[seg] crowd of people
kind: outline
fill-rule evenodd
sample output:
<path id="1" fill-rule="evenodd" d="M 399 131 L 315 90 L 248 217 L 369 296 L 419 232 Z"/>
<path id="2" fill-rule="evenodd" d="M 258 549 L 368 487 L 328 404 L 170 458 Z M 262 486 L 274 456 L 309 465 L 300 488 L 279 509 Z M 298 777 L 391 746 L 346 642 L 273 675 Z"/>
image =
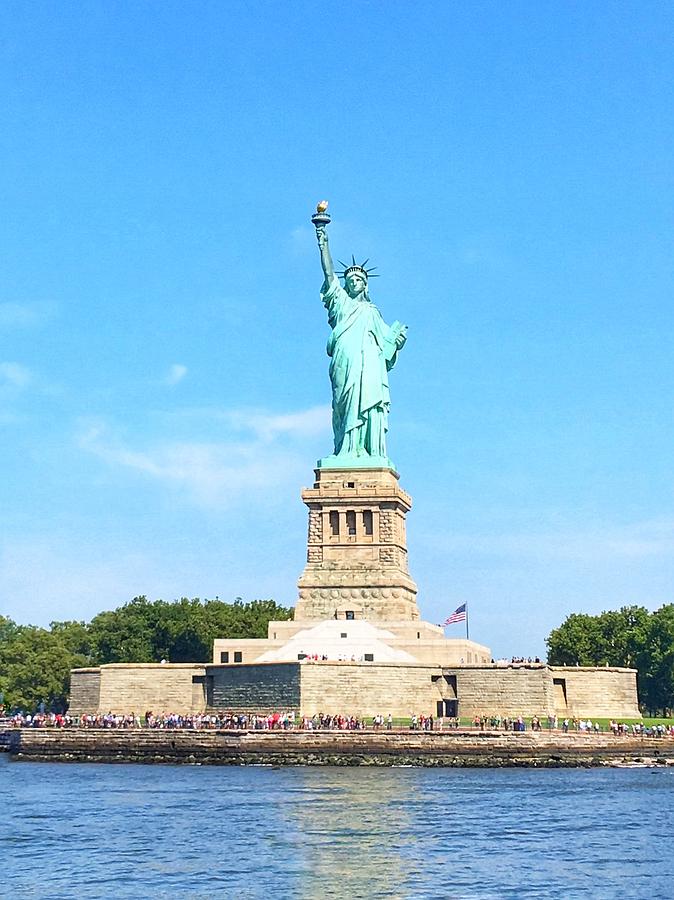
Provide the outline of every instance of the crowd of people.
<path id="1" fill-rule="evenodd" d="M 482 731 L 491 730 L 498 730 L 502 728 L 506 731 L 522 732 L 526 730 L 526 722 L 523 716 L 512 718 L 507 716 L 503 717 L 501 715 L 481 716 L 476 715 L 472 721 L 472 726 Z M 540 717 L 534 716 L 530 721 L 531 730 L 538 731 L 542 730 Z"/>
<path id="2" fill-rule="evenodd" d="M 111 712 L 104 714 L 84 714 L 78 717 L 55 713 L 17 714 L 3 719 L 1 723 L 9 727 L 56 728 L 76 727 L 87 728 L 122 729 L 144 728 L 155 729 L 176 729 L 269 730 L 356 730 L 393 728 L 393 716 L 376 715 L 370 719 L 354 716 L 317 714 L 312 717 L 298 717 L 294 711 L 276 712 L 265 715 L 240 713 L 200 713 L 190 714 L 164 713 L 156 714 L 148 709 L 143 716 L 135 713 L 117 714 Z M 429 727 L 423 715 L 420 719 L 423 727 Z M 413 716 L 413 727 L 417 727 L 417 717 Z"/>
<path id="3" fill-rule="evenodd" d="M 542 664 L 540 657 L 533 657 L 513 656 L 509 659 L 504 657 L 497 659 L 492 658 L 491 661 L 492 665 L 503 666 L 528 664 Z"/>
<path id="4" fill-rule="evenodd" d="M 515 718 L 493 715 L 491 716 L 475 716 L 472 722 L 473 727 L 481 731 L 503 729 L 507 731 L 511 730 L 517 732 L 526 731 L 528 726 L 532 731 L 555 731 L 560 730 L 565 733 L 574 732 L 590 734 L 597 734 L 609 732 L 617 736 L 622 735 L 639 735 L 659 737 L 674 736 L 674 724 L 659 723 L 651 725 L 645 725 L 639 722 L 629 723 L 620 722 L 611 719 L 605 727 L 597 721 L 574 717 L 567 717 L 560 721 L 556 715 L 548 716 L 544 721 L 538 716 L 531 717 L 528 724 L 522 716 Z"/>
<path id="5" fill-rule="evenodd" d="M 232 713 L 158 713 L 148 710 L 142 716 L 134 712 L 126 714 L 86 714 L 76 717 L 58 713 L 16 714 L 0 719 L 0 724 L 6 727 L 61 728 L 71 727 L 128 729 L 133 728 L 166 729 L 279 730 L 400 730 L 423 731 L 455 730 L 465 726 L 458 717 L 438 718 L 432 716 L 411 714 L 407 722 L 379 713 L 371 717 L 363 717 L 320 713 L 313 716 L 298 716 L 293 710 L 266 714 Z M 499 730 L 518 732 L 529 730 L 539 732 L 544 730 L 592 734 L 611 733 L 617 736 L 626 735 L 656 737 L 674 737 L 674 724 L 659 723 L 648 726 L 638 722 L 628 723 L 611 720 L 604 726 L 590 719 L 566 718 L 560 721 L 557 716 L 548 716 L 544 722 L 538 715 L 530 718 L 487 715 L 473 717 L 469 727 L 480 731 Z"/>
<path id="6" fill-rule="evenodd" d="M 657 737 L 664 737 L 668 735 L 674 737 L 674 725 L 667 726 L 663 723 L 658 723 L 648 726 L 638 722 L 628 724 L 611 720 L 609 727 L 612 732 L 616 735 L 623 734 L 641 735 Z"/>

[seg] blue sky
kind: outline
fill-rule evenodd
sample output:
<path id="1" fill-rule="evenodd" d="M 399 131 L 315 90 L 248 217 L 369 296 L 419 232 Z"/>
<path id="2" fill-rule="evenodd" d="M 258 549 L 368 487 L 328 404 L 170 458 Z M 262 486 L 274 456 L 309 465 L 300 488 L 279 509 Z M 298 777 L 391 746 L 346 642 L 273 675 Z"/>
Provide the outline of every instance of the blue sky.
<path id="1" fill-rule="evenodd" d="M 543 653 L 546 633 L 572 611 L 596 612 L 635 602 L 653 608 L 674 600 L 674 230 L 674 10 L 661 3 L 115 3 L 9 3 L 2 4 L 0 55 L 0 238 L 0 612 L 25 623 L 89 617 L 135 596 L 268 597 L 292 605 L 305 554 L 306 516 L 298 491 L 312 482 L 314 461 L 331 450 L 325 314 L 318 296 L 322 276 L 309 217 L 317 199 L 329 198 L 334 255 L 369 256 L 382 274 L 371 291 L 386 320 L 408 322 L 409 340 L 392 375 L 389 452 L 416 504 L 409 517 L 410 562 L 423 617 L 435 623 L 468 600 L 472 635 L 501 655 Z"/>

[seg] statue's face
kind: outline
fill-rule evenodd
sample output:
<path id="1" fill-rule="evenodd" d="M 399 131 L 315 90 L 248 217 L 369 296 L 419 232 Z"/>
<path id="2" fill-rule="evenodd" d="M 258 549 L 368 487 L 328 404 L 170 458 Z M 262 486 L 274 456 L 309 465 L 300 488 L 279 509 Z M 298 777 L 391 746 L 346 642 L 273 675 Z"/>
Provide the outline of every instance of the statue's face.
<path id="1" fill-rule="evenodd" d="M 366 288 L 366 282 L 364 277 L 356 271 L 348 275 L 345 280 L 345 286 L 348 294 L 352 297 L 354 297 L 361 293 Z"/>

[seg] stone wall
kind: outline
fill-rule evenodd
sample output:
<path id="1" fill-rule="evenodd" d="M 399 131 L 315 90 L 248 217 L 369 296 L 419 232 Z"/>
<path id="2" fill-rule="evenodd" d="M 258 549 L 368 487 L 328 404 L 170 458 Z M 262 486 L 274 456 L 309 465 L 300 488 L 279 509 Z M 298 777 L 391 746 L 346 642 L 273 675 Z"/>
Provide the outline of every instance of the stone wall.
<path id="1" fill-rule="evenodd" d="M 388 642 L 392 647 L 406 651 L 420 663 L 439 666 L 489 665 L 491 660 L 491 651 L 489 647 L 461 638 L 446 639 L 441 630 L 427 622 L 421 621 L 407 626 L 401 626 L 397 623 L 382 623 L 381 627 L 391 631 L 395 635 L 395 639 Z"/>
<path id="2" fill-rule="evenodd" d="M 496 666 L 443 668 L 443 674 L 456 676 L 459 715 L 468 716 L 497 714 L 511 716 L 546 716 L 554 712 L 552 685 L 548 667 L 542 665 L 501 667 Z"/>
<path id="3" fill-rule="evenodd" d="M 199 664 L 112 664 L 97 668 L 73 670 L 71 677 L 71 714 L 95 713 L 194 712 L 205 710 L 207 698 L 210 707 L 227 711 L 280 711 L 293 709 L 309 716 L 320 712 L 371 717 L 376 714 L 407 717 L 413 714 L 437 714 L 439 700 L 458 700 L 458 715 L 471 717 L 476 715 L 604 717 L 620 719 L 639 718 L 635 670 L 608 668 L 548 667 L 544 665 L 480 666 L 446 666 L 400 663 L 356 663 L 329 661 L 207 666 Z"/>
<path id="4" fill-rule="evenodd" d="M 390 632 L 394 637 L 382 638 L 385 643 L 397 650 L 404 650 L 418 663 L 437 666 L 480 665 L 490 664 L 491 656 L 490 648 L 462 638 L 446 639 L 441 628 L 424 621 L 406 621 L 370 620 L 372 625 Z M 213 645 L 213 665 L 257 663 L 264 654 L 282 647 L 299 631 L 318 626 L 321 621 L 270 622 L 268 628 L 269 637 L 265 639 L 215 638 Z M 358 659 L 362 652 L 353 651 L 345 644 L 335 656 L 330 656 L 334 660 L 354 652 Z M 297 661 L 296 651 L 292 654 L 281 658 L 287 661 Z M 347 621 L 343 613 L 336 618 L 343 623 Z M 358 608 L 358 603 L 342 599 L 346 603 L 350 602 Z"/>
<path id="5" fill-rule="evenodd" d="M 619 719 L 640 717 L 637 703 L 636 670 L 620 668 L 549 667 L 555 688 L 556 714 L 560 716 L 593 717 L 602 717 Z"/>
<path id="6" fill-rule="evenodd" d="M 105 713 L 109 711 L 120 714 L 134 712 L 142 716 L 147 710 L 158 714 L 163 712 L 188 713 L 205 709 L 204 681 L 205 669 L 204 664 L 109 664 L 100 667 L 100 694 L 98 711 Z"/>
<path id="7" fill-rule="evenodd" d="M 70 699 L 68 711 L 71 715 L 78 716 L 83 714 L 96 712 L 99 708 L 100 700 L 101 669 L 97 668 L 85 668 L 72 670 L 70 680 Z"/>
<path id="8" fill-rule="evenodd" d="M 428 715 L 436 712 L 436 702 L 440 697 L 437 685 L 431 678 L 441 672 L 437 666 L 426 666 L 387 664 L 378 665 L 341 662 L 315 662 L 304 664 L 301 668 L 301 714 L 311 716 L 318 713 L 352 715 L 370 718 L 378 713 L 386 716 L 390 713 L 395 717 L 407 717 L 414 713 Z"/>
<path id="9" fill-rule="evenodd" d="M 212 661 L 213 665 L 230 664 L 248 664 L 256 662 L 259 657 L 272 648 L 279 646 L 279 641 L 260 638 L 228 638 L 222 639 L 216 638 L 213 643 L 213 657 Z"/>
<path id="10" fill-rule="evenodd" d="M 263 731 L 253 732 L 131 729 L 41 728 L 14 730 L 9 749 L 13 759 L 30 761 L 143 762 L 229 765 L 262 763 L 270 765 L 331 765 L 508 766 L 558 767 L 621 764 L 646 761 L 650 764 L 674 764 L 674 740 L 606 735 L 527 733 L 395 732 L 339 732 Z"/>
<path id="11" fill-rule="evenodd" d="M 206 670 L 208 687 L 207 694 L 208 707 L 215 710 L 230 711 L 264 712 L 300 710 L 300 663 L 255 664 L 244 666 L 208 666 Z"/>
<path id="12" fill-rule="evenodd" d="M 314 487 L 302 491 L 302 498 L 309 509 L 307 563 L 298 583 L 299 595 L 295 612 L 296 621 L 331 619 L 349 610 L 357 617 L 377 622 L 384 619 L 419 620 L 415 583 L 409 575 L 405 518 L 411 507 L 411 497 L 400 488 L 397 474 L 390 469 L 317 469 Z"/>
<path id="13" fill-rule="evenodd" d="M 499 714 L 511 716 L 556 715 L 560 717 L 604 717 L 622 719 L 639 717 L 636 686 L 636 670 L 608 668 L 553 667 L 532 664 L 526 665 L 443 668 L 443 674 L 456 676 L 459 715 L 466 716 Z"/>

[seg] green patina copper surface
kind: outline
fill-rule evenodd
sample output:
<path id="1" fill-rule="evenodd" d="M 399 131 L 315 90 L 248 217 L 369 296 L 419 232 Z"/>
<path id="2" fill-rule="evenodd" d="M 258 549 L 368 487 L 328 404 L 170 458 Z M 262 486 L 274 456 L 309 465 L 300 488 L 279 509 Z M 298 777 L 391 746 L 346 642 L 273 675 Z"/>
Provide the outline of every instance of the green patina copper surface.
<path id="1" fill-rule="evenodd" d="M 324 276 L 321 297 L 328 314 L 328 321 L 332 330 L 327 345 L 327 352 L 331 359 L 329 372 L 332 389 L 332 418 L 335 453 L 318 461 L 319 468 L 395 468 L 386 451 L 386 437 L 390 404 L 388 374 L 406 340 L 407 327 L 396 321 L 391 327 L 385 323 L 381 314 L 369 298 L 368 283 L 369 274 L 364 265 L 354 263 L 344 268 L 344 287 L 340 283 L 331 256 L 326 228 L 330 218 L 325 213 L 326 203 L 311 220 L 315 223 Z"/>

